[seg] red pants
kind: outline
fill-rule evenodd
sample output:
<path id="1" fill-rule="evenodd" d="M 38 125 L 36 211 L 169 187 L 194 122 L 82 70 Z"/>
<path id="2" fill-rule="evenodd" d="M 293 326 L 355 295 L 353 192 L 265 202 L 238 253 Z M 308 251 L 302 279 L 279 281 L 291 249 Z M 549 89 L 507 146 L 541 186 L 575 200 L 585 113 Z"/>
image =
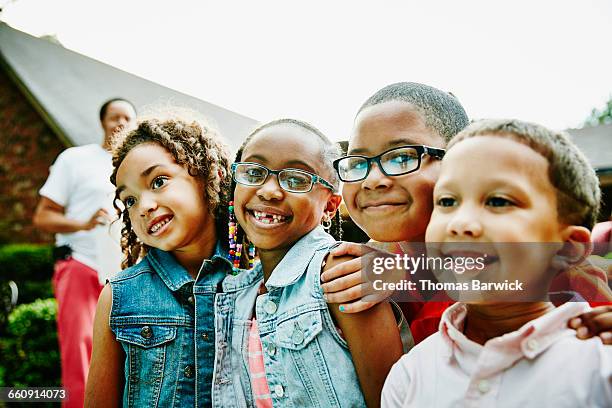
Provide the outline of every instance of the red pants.
<path id="1" fill-rule="evenodd" d="M 62 385 L 67 389 L 68 399 L 62 406 L 66 407 L 83 407 L 85 386 L 91 357 L 93 330 L 93 322 L 98 298 L 103 286 L 99 284 L 98 273 L 93 269 L 72 258 L 56 262 L 53 280 L 53 286 L 58 305 L 57 323 L 61 360 Z"/>

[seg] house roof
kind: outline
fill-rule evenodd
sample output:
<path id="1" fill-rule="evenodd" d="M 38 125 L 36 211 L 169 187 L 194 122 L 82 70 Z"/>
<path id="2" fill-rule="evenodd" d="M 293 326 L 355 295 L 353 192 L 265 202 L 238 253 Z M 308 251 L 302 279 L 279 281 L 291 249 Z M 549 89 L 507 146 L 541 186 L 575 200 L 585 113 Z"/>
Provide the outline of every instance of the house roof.
<path id="1" fill-rule="evenodd" d="M 223 134 L 232 150 L 236 151 L 246 136 L 258 124 L 255 120 L 139 77 L 64 48 L 58 44 L 26 34 L 0 22 L 0 64 L 44 118 L 49 125 L 67 145 L 80 145 L 101 142 L 102 134 L 98 117 L 98 111 L 103 102 L 114 97 L 121 97 L 130 100 L 140 111 L 143 107 L 163 103 L 191 108 L 206 116 Z"/>
<path id="2" fill-rule="evenodd" d="M 576 145 L 583 151 L 595 169 L 600 173 L 607 173 L 612 171 L 612 124 L 590 127 L 586 127 L 579 129 L 568 129 L 567 131 Z"/>

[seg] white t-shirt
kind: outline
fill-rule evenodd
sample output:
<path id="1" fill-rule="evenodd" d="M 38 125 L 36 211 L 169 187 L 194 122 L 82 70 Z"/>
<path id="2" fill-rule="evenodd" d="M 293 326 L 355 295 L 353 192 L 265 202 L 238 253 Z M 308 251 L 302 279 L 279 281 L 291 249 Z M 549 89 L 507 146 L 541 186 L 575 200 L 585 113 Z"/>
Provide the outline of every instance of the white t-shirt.
<path id="1" fill-rule="evenodd" d="M 106 209 L 113 219 L 117 218 L 112 202 L 114 197 L 115 188 L 109 180 L 112 173 L 112 155 L 99 145 L 92 144 L 83 146 L 73 147 L 62 152 L 51 167 L 49 177 L 38 193 L 64 207 L 66 218 L 82 221 L 88 221 L 94 213 L 101 208 Z M 109 225 L 100 226 L 88 231 L 80 231 L 73 233 L 56 233 L 56 246 L 69 245 L 72 249 L 74 258 L 98 271 L 101 284 L 111 274 L 120 270 L 121 251 L 119 243 L 120 239 L 121 221 L 116 221 Z"/>
<path id="2" fill-rule="evenodd" d="M 466 314 L 466 306 L 462 303 L 456 303 L 445 310 L 441 319 L 439 331 L 417 345 L 394 365 L 386 380 L 382 393 L 382 408 L 427 407 L 608 407 L 612 407 L 612 347 L 604 345 L 598 337 L 587 340 L 576 339 L 575 331 L 566 327 L 568 319 L 590 309 L 586 303 L 568 302 L 550 312 L 526 324 L 518 330 L 489 340 L 484 346 L 471 341 L 462 332 Z"/>

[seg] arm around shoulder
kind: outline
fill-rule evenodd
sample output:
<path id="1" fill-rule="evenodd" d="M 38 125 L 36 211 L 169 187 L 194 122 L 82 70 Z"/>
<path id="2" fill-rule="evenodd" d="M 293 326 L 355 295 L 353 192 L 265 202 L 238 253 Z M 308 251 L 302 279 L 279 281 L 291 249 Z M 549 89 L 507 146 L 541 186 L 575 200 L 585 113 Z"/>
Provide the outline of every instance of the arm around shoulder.
<path id="1" fill-rule="evenodd" d="M 402 355 L 402 345 L 399 330 L 391 306 L 387 301 L 376 305 L 370 309 L 354 314 L 348 314 L 340 312 L 337 304 L 328 304 L 329 309 L 336 323 L 342 331 L 348 344 L 364 396 L 368 407 L 376 407 L 380 406 L 382 388 L 386 378 L 393 365 Z M 335 257 L 329 256 L 325 268 L 331 268 L 338 263 L 348 261 L 351 257 Z"/>
<path id="2" fill-rule="evenodd" d="M 85 399 L 85 407 L 117 407 L 121 405 L 124 383 L 124 362 L 125 358 L 124 351 L 111 330 L 109 324 L 109 319 L 112 302 L 112 293 L 111 288 L 108 283 L 103 289 L 99 299 L 94 322 L 93 345 L 92 357 L 86 386 Z"/>

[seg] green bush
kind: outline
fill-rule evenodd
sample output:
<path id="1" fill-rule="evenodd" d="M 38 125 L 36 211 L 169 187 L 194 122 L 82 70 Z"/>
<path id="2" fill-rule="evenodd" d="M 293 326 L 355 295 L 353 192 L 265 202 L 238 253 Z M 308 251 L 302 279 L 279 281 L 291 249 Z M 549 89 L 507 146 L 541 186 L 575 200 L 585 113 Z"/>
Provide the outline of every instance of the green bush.
<path id="1" fill-rule="evenodd" d="M 0 339 L 0 387 L 15 386 L 60 386 L 60 361 L 57 336 L 56 319 L 57 308 L 55 299 L 44 299 L 16 307 L 9 315 L 5 338 Z"/>
<path id="2" fill-rule="evenodd" d="M 10 245 L 0 246 L 0 275 L 3 281 L 13 280 L 17 284 L 19 291 L 19 298 L 18 300 L 20 304 L 29 303 L 37 299 L 44 299 L 52 297 L 51 279 L 53 274 L 53 270 L 52 247 L 48 245 L 32 244 L 12 244 Z"/>
<path id="3" fill-rule="evenodd" d="M 2 271 L 2 278 L 6 280 L 23 281 L 37 281 L 50 280 L 53 272 L 52 246 L 48 245 L 32 244 L 12 244 L 0 247 L 0 271 Z"/>

